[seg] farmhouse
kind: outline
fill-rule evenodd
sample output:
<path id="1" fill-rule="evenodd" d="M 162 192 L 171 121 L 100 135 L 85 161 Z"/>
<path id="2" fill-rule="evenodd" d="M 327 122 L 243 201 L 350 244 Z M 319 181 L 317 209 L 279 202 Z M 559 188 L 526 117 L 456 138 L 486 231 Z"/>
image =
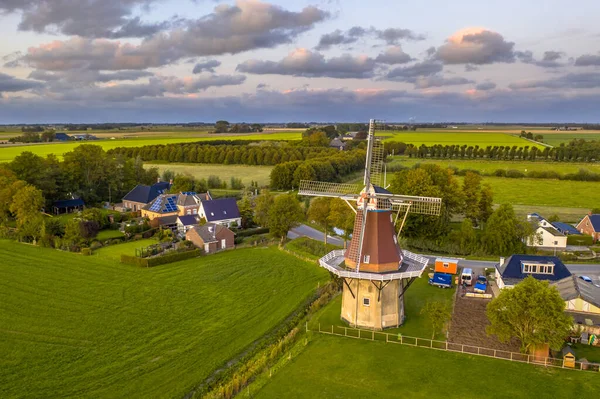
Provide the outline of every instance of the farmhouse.
<path id="1" fill-rule="evenodd" d="M 496 265 L 495 278 L 499 289 L 512 288 L 527 277 L 531 276 L 539 280 L 545 280 L 551 283 L 573 276 L 559 258 L 551 256 L 523 255 L 513 255 Z"/>
<path id="2" fill-rule="evenodd" d="M 235 198 L 224 198 L 220 199 L 203 201 L 200 204 L 199 214 L 201 218 L 205 218 L 207 222 L 216 223 L 229 227 L 241 225 L 241 217 Z"/>
<path id="3" fill-rule="evenodd" d="M 56 133 L 55 134 L 54 141 L 67 141 L 71 139 L 72 138 L 65 133 L 63 132 L 58 132 Z"/>
<path id="4" fill-rule="evenodd" d="M 577 229 L 580 233 L 592 236 L 594 241 L 595 242 L 600 239 L 600 214 L 592 214 L 590 213 L 583 218 L 576 226 Z"/>
<path id="5" fill-rule="evenodd" d="M 141 210 L 145 206 L 151 202 L 160 195 L 168 191 L 171 186 L 171 182 L 163 182 L 159 181 L 151 186 L 143 185 L 138 185 L 122 198 L 123 208 L 136 212 Z"/>
<path id="6" fill-rule="evenodd" d="M 209 193 L 198 194 L 193 192 L 187 192 L 176 194 L 161 194 L 148 204 L 144 206 L 141 210 L 142 217 L 146 217 L 151 221 L 157 218 L 163 218 L 169 216 L 173 216 L 196 215 L 200 214 L 199 210 L 203 202 L 211 202 Z M 170 220 L 172 227 L 176 224 L 177 217 Z"/>
<path id="7" fill-rule="evenodd" d="M 178 195 L 177 205 L 180 215 L 198 215 L 199 206 L 202 201 L 209 201 L 213 199 L 208 192 L 204 193 L 198 194 L 194 192 L 183 192 Z"/>
<path id="8" fill-rule="evenodd" d="M 335 148 L 340 150 L 344 150 L 346 146 L 346 142 L 345 144 L 343 141 L 338 138 L 335 138 L 330 141 L 329 147 Z"/>
<path id="9" fill-rule="evenodd" d="M 230 229 L 220 224 L 208 223 L 202 226 L 196 226 L 188 230 L 186 234 L 186 240 L 191 241 L 196 247 L 204 249 L 204 252 L 208 254 L 227 249 L 234 248 L 234 234 Z"/>
<path id="10" fill-rule="evenodd" d="M 551 284 L 557 287 L 561 296 L 565 301 L 566 313 L 573 317 L 575 325 L 581 326 L 590 333 L 600 333 L 600 288 L 575 276 L 571 276 Z"/>
<path id="11" fill-rule="evenodd" d="M 552 224 L 537 213 L 527 214 L 528 220 L 537 224 L 538 226 L 536 230 L 535 235 L 527 240 L 527 245 L 529 246 L 541 248 L 546 248 L 565 249 L 567 245 L 567 239 L 566 235 L 557 230 Z"/>

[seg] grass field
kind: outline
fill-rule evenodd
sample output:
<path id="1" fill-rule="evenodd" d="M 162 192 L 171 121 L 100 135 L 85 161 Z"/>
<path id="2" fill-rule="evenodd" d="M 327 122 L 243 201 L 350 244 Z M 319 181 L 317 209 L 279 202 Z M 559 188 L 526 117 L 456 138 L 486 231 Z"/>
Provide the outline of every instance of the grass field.
<path id="1" fill-rule="evenodd" d="M 596 397 L 600 389 L 600 379 L 596 373 L 553 369 L 508 361 L 414 347 L 315 334 L 303 352 L 289 364 L 273 376 L 263 389 L 252 395 L 256 398 L 397 398 L 401 397 L 412 398 L 590 398 Z"/>
<path id="2" fill-rule="evenodd" d="M 509 170 L 511 169 L 523 172 L 530 171 L 542 171 L 553 170 L 561 174 L 571 173 L 575 173 L 582 169 L 589 170 L 596 173 L 600 173 L 600 163 L 584 163 L 529 161 L 500 161 L 478 160 L 436 159 L 427 159 L 411 158 L 403 156 L 395 156 L 387 166 L 401 165 L 407 167 L 411 167 L 417 164 L 436 164 L 445 167 L 455 167 L 459 169 L 464 169 L 477 170 L 483 173 L 492 173 L 499 169 Z"/>
<path id="3" fill-rule="evenodd" d="M 437 144 L 448 145 L 469 145 L 482 147 L 491 146 L 516 146 L 520 147 L 529 146 L 535 146 L 532 142 L 522 139 L 514 135 L 496 132 L 487 132 L 443 131 L 421 131 L 411 132 L 381 131 L 376 134 L 382 137 L 385 137 L 384 141 L 399 141 L 416 145 L 418 146 L 422 144 L 431 145 Z"/>
<path id="4" fill-rule="evenodd" d="M 181 398 L 223 364 L 282 321 L 320 284 L 328 279 L 327 273 L 314 265 L 301 261 L 274 248 L 247 248 L 148 269 L 122 265 L 101 256 L 89 257 L 0 240 L 0 391 L 0 397 L 113 398 Z"/>
<path id="5" fill-rule="evenodd" d="M 399 333 L 405 335 L 414 337 L 431 338 L 432 332 L 431 328 L 425 317 L 420 314 L 422 308 L 427 301 L 445 301 L 452 302 L 452 297 L 455 291 L 454 289 L 441 289 L 428 284 L 428 277 L 426 273 L 420 278 L 415 280 L 406 292 L 405 301 L 405 307 L 406 321 L 400 328 L 394 329 L 388 329 L 384 331 L 394 334 Z M 332 325 L 341 326 L 347 325 L 340 319 L 341 307 L 341 296 L 338 296 L 319 313 L 317 317 L 313 318 L 310 323 L 311 328 L 316 329 L 319 323 L 325 330 Z M 444 334 L 438 334 L 437 339 L 444 339 Z"/>
<path id="6" fill-rule="evenodd" d="M 100 240 L 104 240 L 108 239 L 117 238 L 123 237 L 123 233 L 118 230 L 101 230 L 96 237 L 96 239 Z"/>
<path id="7" fill-rule="evenodd" d="M 55 143 L 24 145 L 14 145 L 0 146 L 0 162 L 6 162 L 10 161 L 24 151 L 29 151 L 41 156 L 45 156 L 51 154 L 55 154 L 61 156 L 65 153 L 71 151 L 76 147 L 82 144 L 93 144 L 102 146 L 106 150 L 121 147 L 139 147 L 149 145 L 181 143 L 206 141 L 217 140 L 252 140 L 261 141 L 272 140 L 276 141 L 297 140 L 301 138 L 301 133 L 297 132 L 275 132 L 273 133 L 227 134 L 205 134 L 200 136 L 192 137 L 180 134 L 176 134 L 160 137 L 145 135 L 138 137 L 110 140 L 101 140 L 85 142 L 77 142 Z"/>
<path id="8" fill-rule="evenodd" d="M 133 256 L 137 255 L 136 254 L 136 249 L 144 248 L 158 243 L 158 239 L 153 238 L 138 240 L 116 245 L 111 245 L 104 247 L 98 249 L 94 251 L 92 256 L 97 257 L 101 259 L 118 263 L 122 254 Z"/>
<path id="9" fill-rule="evenodd" d="M 212 175 L 218 176 L 229 184 L 231 177 L 241 178 L 243 183 L 249 187 L 251 181 L 257 181 L 260 186 L 264 186 L 269 185 L 270 179 L 270 174 L 273 168 L 272 166 L 258 166 L 236 165 L 193 164 L 146 164 L 146 167 L 158 167 L 161 175 L 166 169 L 178 173 L 189 174 L 199 179 L 203 178 L 205 179 Z"/>
<path id="10" fill-rule="evenodd" d="M 600 133 L 596 132 L 590 132 L 586 133 L 562 133 L 544 134 L 544 142 L 553 146 L 558 146 L 562 143 L 567 143 L 574 139 L 596 140 L 600 140 Z"/>

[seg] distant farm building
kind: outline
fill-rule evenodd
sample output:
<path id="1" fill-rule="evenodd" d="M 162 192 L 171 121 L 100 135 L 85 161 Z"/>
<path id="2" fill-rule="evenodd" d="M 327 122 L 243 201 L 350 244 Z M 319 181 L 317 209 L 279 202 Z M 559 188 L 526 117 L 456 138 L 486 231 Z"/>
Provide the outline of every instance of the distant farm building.
<path id="1" fill-rule="evenodd" d="M 55 134 L 54 141 L 68 141 L 72 138 L 65 133 L 63 132 L 58 132 L 56 133 Z"/>
<path id="2" fill-rule="evenodd" d="M 186 239 L 191 242 L 197 247 L 203 249 L 205 253 L 209 254 L 228 249 L 234 248 L 234 243 L 235 235 L 230 229 L 223 225 L 212 223 L 208 223 L 202 226 L 196 226 L 188 230 L 186 234 Z"/>
<path id="3" fill-rule="evenodd" d="M 594 243 L 600 239 L 600 214 L 592 214 L 590 213 L 583 218 L 577 225 L 576 227 L 579 232 L 583 234 L 589 235 L 593 237 Z"/>
<path id="4" fill-rule="evenodd" d="M 138 185 L 123 197 L 122 202 L 122 208 L 136 212 L 141 210 L 145 206 L 151 202 L 160 195 L 165 193 L 171 188 L 171 182 L 163 182 L 159 181 L 151 186 L 143 185 Z"/>
<path id="5" fill-rule="evenodd" d="M 85 205 L 83 200 L 79 198 L 71 199 L 55 201 L 52 206 L 54 214 L 58 214 L 69 213 L 75 212 L 83 210 Z"/>

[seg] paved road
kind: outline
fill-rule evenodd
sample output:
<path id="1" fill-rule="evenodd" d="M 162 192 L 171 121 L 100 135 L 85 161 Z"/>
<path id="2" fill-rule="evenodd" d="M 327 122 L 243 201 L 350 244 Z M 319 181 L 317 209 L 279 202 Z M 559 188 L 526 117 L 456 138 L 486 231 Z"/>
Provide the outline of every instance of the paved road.
<path id="1" fill-rule="evenodd" d="M 304 236 L 323 242 L 324 240 L 324 236 L 323 232 L 303 224 L 299 226 L 292 229 L 288 232 L 288 238 L 292 239 Z M 328 235 L 328 243 L 343 247 L 344 242 L 341 238 L 333 237 Z"/>

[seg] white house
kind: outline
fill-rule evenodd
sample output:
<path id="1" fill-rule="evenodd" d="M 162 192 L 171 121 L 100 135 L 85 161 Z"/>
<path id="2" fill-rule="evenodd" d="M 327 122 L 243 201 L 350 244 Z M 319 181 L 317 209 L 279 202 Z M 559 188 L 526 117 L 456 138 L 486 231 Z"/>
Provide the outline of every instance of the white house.
<path id="1" fill-rule="evenodd" d="M 537 223 L 537 228 L 534 236 L 529 238 L 526 243 L 529 246 L 541 248 L 557 249 L 562 250 L 566 249 L 567 243 L 567 236 L 559 231 L 548 221 L 536 213 L 527 214 L 528 221 Z"/>
<path id="2" fill-rule="evenodd" d="M 241 216 L 235 198 L 223 198 L 207 201 L 200 202 L 199 215 L 201 218 L 205 218 L 207 222 L 214 223 L 229 227 L 237 226 L 237 227 L 241 226 Z"/>

